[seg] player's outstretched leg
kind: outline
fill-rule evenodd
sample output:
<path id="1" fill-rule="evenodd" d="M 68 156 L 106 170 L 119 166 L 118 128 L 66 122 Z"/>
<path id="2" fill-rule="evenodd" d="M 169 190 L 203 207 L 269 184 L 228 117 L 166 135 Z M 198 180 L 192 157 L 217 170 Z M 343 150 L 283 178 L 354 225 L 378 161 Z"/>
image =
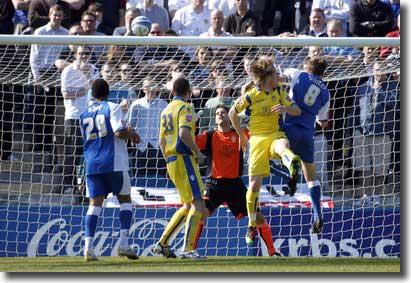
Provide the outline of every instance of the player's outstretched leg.
<path id="1" fill-rule="evenodd" d="M 120 232 L 120 244 L 118 248 L 118 255 L 127 257 L 128 259 L 135 260 L 139 258 L 134 249 L 131 248 L 129 244 L 129 239 L 128 234 L 130 229 L 132 216 L 132 207 L 131 203 L 125 202 L 127 203 L 121 203 L 120 206 L 120 213 L 119 215 L 121 227 Z"/>
<path id="2" fill-rule="evenodd" d="M 86 214 L 85 221 L 85 238 L 84 259 L 87 261 L 93 261 L 98 260 L 98 259 L 94 252 L 93 242 L 96 229 L 97 223 L 98 218 L 102 210 L 102 208 L 98 206 L 89 206 L 89 207 Z"/>

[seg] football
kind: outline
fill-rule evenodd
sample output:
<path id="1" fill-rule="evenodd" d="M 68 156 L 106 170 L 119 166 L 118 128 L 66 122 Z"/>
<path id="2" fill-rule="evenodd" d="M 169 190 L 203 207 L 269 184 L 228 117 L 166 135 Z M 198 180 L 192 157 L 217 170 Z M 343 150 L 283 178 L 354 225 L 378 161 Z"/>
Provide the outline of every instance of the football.
<path id="1" fill-rule="evenodd" d="M 138 16 L 132 21 L 131 28 L 132 32 L 137 36 L 147 36 L 151 29 L 151 22 L 147 17 L 143 16 Z"/>

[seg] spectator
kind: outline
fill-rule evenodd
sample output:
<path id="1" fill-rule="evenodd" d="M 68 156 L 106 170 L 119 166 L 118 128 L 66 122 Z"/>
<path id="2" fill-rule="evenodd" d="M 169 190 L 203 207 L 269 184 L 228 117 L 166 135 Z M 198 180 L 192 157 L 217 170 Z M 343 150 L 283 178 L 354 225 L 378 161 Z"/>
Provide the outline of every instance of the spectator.
<path id="1" fill-rule="evenodd" d="M 144 0 L 144 5 L 141 10 L 143 16 L 146 16 L 153 23 L 158 23 L 160 26 L 162 31 L 169 29 L 170 25 L 170 22 L 168 12 L 162 7 L 154 3 L 154 0 Z"/>
<path id="2" fill-rule="evenodd" d="M 96 24 L 97 18 L 95 14 L 89 11 L 84 11 L 86 12 L 83 12 L 80 24 L 82 28 L 84 36 L 85 35 L 89 35 L 102 36 L 106 34 L 96 31 Z M 93 46 L 93 55 L 97 58 L 97 62 L 103 57 L 105 53 L 105 49 L 104 46 Z"/>
<path id="3" fill-rule="evenodd" d="M 40 27 L 45 25 L 48 23 L 49 17 L 48 18 L 50 7 L 56 4 L 61 6 L 64 12 L 63 18 L 61 22 L 61 25 L 67 28 L 69 28 L 71 24 L 71 15 L 70 4 L 65 1 L 61 0 L 52 1 L 46 0 L 31 0 L 28 13 L 29 24 L 33 31 Z"/>
<path id="4" fill-rule="evenodd" d="M 400 50 L 399 46 L 394 48 L 386 47 L 381 47 L 380 54 L 380 58 L 383 60 L 387 58 L 389 56 L 399 56 L 400 52 Z M 386 36 L 387 37 L 400 37 L 400 15 L 398 15 L 397 22 L 398 30 L 393 31 L 388 33 Z"/>
<path id="5" fill-rule="evenodd" d="M 316 9 L 312 9 L 309 18 L 309 25 L 306 26 L 300 34 L 303 35 L 307 35 L 317 37 L 327 37 L 325 18 L 324 10 L 317 8 Z"/>
<path id="6" fill-rule="evenodd" d="M 177 10 L 173 19 L 172 20 L 172 28 L 178 35 L 183 36 L 198 36 L 203 33 L 207 31 L 209 27 L 209 21 L 211 12 L 208 8 L 204 6 L 204 0 L 191 0 L 191 4 L 183 7 Z"/>
<path id="7" fill-rule="evenodd" d="M 95 14 L 96 18 L 96 31 L 107 35 L 112 35 L 113 31 L 113 29 L 109 26 L 104 23 L 103 18 L 104 13 L 104 9 L 101 3 L 97 2 L 90 4 L 87 10 Z"/>
<path id="8" fill-rule="evenodd" d="M 34 108 L 29 110 L 34 112 L 33 119 L 34 127 L 33 132 L 34 136 L 32 141 L 34 151 L 40 151 L 44 150 L 52 152 L 53 134 L 56 134 L 53 129 L 53 125 L 56 121 L 55 111 L 60 99 L 61 95 L 59 90 L 50 85 L 50 81 L 54 81 L 59 79 L 59 73 L 54 64 L 57 57 L 63 46 L 61 45 L 40 45 L 32 44 L 30 51 L 30 64 L 32 73 L 32 77 L 35 84 L 34 89 L 35 94 L 33 98 L 33 102 Z M 49 23 L 39 28 L 35 31 L 35 35 L 68 35 L 68 30 L 61 26 L 64 14 L 63 7 L 59 5 L 53 5 L 49 11 Z M 56 123 L 56 128 L 60 126 Z"/>
<path id="9" fill-rule="evenodd" d="M 342 60 L 345 60 L 351 58 L 356 58 L 360 55 L 356 48 L 351 47 L 337 46 L 326 46 L 328 47 L 324 47 L 324 54 L 330 56 L 335 56 L 333 57 L 342 56 Z M 327 33 L 328 37 L 340 37 L 344 36 L 343 26 L 340 20 L 335 19 L 331 19 L 331 20 L 327 22 Z"/>
<path id="10" fill-rule="evenodd" d="M 388 4 L 384 3 L 379 0 L 358 0 L 353 2 L 350 8 L 350 31 L 353 36 L 362 37 L 383 37 L 389 32 L 393 30 L 393 16 L 391 8 Z"/>
<path id="11" fill-rule="evenodd" d="M 133 53 L 132 48 L 122 45 L 124 46 L 118 45 L 113 45 L 111 46 L 110 46 L 106 55 L 106 59 L 105 63 L 112 65 L 118 65 L 123 63 L 127 63 L 131 60 Z"/>
<path id="12" fill-rule="evenodd" d="M 76 50 L 76 60 L 64 69 L 61 76 L 61 89 L 64 100 L 65 113 L 64 118 L 64 131 L 65 141 L 63 179 L 64 188 L 62 192 L 70 194 L 76 191 L 74 189 L 76 177 L 76 166 L 80 165 L 82 153 L 82 142 L 79 121 L 81 113 L 87 108 L 87 93 L 93 81 L 99 77 L 99 73 L 97 68 L 89 62 L 93 51 L 88 47 L 78 46 Z"/>
<path id="13" fill-rule="evenodd" d="M 259 20 L 255 15 L 248 7 L 248 0 L 236 0 L 236 12 L 232 14 L 225 18 L 224 26 L 224 30 L 229 33 L 233 35 L 240 36 L 257 36 L 261 35 L 261 31 Z"/>
<path id="14" fill-rule="evenodd" d="M 120 72 L 120 79 L 111 86 L 111 90 L 113 91 L 117 91 L 118 93 L 117 97 L 122 97 L 127 99 L 127 101 L 121 101 L 120 106 L 122 107 L 123 111 L 127 112 L 128 108 L 128 105 L 137 98 L 136 92 L 133 88 L 130 83 L 132 80 L 132 73 L 133 69 L 131 65 L 127 63 L 124 63 L 119 66 Z"/>
<path id="15" fill-rule="evenodd" d="M 36 81 L 40 80 L 41 77 L 46 71 L 53 72 L 55 71 L 54 67 L 54 63 L 58 55 L 62 48 L 62 46 L 38 45 L 34 44 L 31 46 L 30 57 L 30 63 L 33 76 L 34 80 Z M 64 12 L 62 6 L 56 5 L 51 7 L 49 13 L 49 17 L 50 21 L 45 25 L 37 29 L 34 34 L 42 36 L 45 35 L 68 35 L 68 30 L 60 25 L 63 19 Z"/>
<path id="16" fill-rule="evenodd" d="M 15 12 L 15 8 L 12 1 L 10 0 L 3 0 L 5 1 L 0 1 L 0 34 L 13 34 L 14 30 L 13 17 Z"/>
<path id="17" fill-rule="evenodd" d="M 59 71 L 63 71 L 63 69 L 69 65 L 75 60 L 75 56 L 77 47 L 77 45 L 70 44 L 69 46 L 63 46 L 63 47 L 60 51 L 60 52 L 55 61 L 55 65 Z M 83 33 L 82 29 L 80 25 L 74 25 L 68 30 L 68 35 L 82 35 Z"/>
<path id="18" fill-rule="evenodd" d="M 232 106 L 233 99 L 232 94 L 232 89 L 227 83 L 227 77 L 219 77 L 216 79 L 215 90 L 217 96 L 209 99 L 205 104 L 204 111 L 200 119 L 200 132 L 201 132 L 210 128 L 216 128 L 216 123 L 214 118 L 217 107 L 223 105 L 228 108 Z"/>
<path id="19" fill-rule="evenodd" d="M 395 104 L 398 98 L 398 90 L 396 81 L 390 81 L 388 76 L 382 72 L 382 66 L 380 62 L 375 62 L 373 67 L 374 69 L 374 75 L 365 83 L 359 87 L 355 97 L 355 110 L 354 114 L 355 124 L 355 130 L 353 150 L 354 166 L 355 170 L 365 170 L 359 173 L 364 183 L 356 195 L 366 194 L 362 197 L 371 196 L 371 199 L 363 198 L 367 202 L 371 200 L 371 204 L 376 205 L 381 204 L 381 200 L 380 195 L 384 193 L 384 179 L 388 172 L 390 160 L 390 155 L 386 154 L 391 150 L 391 141 L 389 135 L 394 129 Z M 359 205 L 364 205 L 360 201 Z"/>
<path id="20" fill-rule="evenodd" d="M 163 109 L 167 106 L 167 102 L 158 97 L 158 90 L 155 89 L 153 79 L 146 77 L 143 82 L 143 89 L 145 96 L 133 102 L 130 107 L 128 115 L 128 121 L 139 134 L 141 139 L 140 143 L 136 145 L 137 149 L 137 162 L 134 164 L 137 169 L 136 174 L 138 176 L 159 175 L 165 176 L 166 171 L 165 168 L 166 166 L 161 154 L 159 147 L 159 135 L 160 115 Z"/>
<path id="21" fill-rule="evenodd" d="M 175 15 L 176 11 L 183 7 L 187 6 L 191 4 L 191 0 L 168 0 L 168 10 L 170 14 L 171 19 L 173 19 Z"/>
<path id="22" fill-rule="evenodd" d="M 220 10 L 213 10 L 210 15 L 210 26 L 208 30 L 200 35 L 200 37 L 223 37 L 232 36 L 231 34 L 223 30 L 224 19 L 224 15 L 222 11 Z"/>
<path id="23" fill-rule="evenodd" d="M 92 2 L 100 2 L 104 10 L 104 14 L 102 20 L 103 23 L 110 28 L 111 32 L 112 31 L 117 27 L 123 25 L 124 25 L 124 18 L 126 2 L 125 0 L 92 0 Z M 90 0 L 86 1 L 90 2 Z"/>
<path id="24" fill-rule="evenodd" d="M 135 18 L 142 15 L 140 9 L 136 8 L 129 8 L 126 10 L 125 17 L 125 24 L 126 25 L 115 28 L 113 34 L 115 36 L 128 36 L 133 35 L 132 31 L 131 30 L 131 24 L 134 18 Z"/>
<path id="25" fill-rule="evenodd" d="M 327 23 L 332 19 L 340 20 L 342 25 L 342 36 L 348 36 L 347 31 L 349 31 L 348 26 L 350 14 L 349 14 L 351 3 L 352 5 L 352 0 L 313 0 L 312 9 L 318 8 L 323 10 L 325 15 L 326 21 Z"/>

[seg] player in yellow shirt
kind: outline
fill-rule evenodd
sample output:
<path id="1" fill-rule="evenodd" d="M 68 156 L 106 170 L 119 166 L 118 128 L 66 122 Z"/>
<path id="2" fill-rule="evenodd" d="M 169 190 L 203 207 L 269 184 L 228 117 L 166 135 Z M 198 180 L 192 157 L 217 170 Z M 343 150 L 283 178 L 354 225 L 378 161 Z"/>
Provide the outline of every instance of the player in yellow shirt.
<path id="1" fill-rule="evenodd" d="M 179 192 L 183 206 L 175 212 L 162 235 L 159 241 L 153 248 L 153 252 L 168 258 L 175 258 L 176 256 L 169 246 L 168 241 L 172 236 L 182 225 L 185 221 L 185 231 L 184 242 L 182 250 L 181 258 L 192 259 L 205 258 L 192 249 L 198 231 L 201 218 L 205 210 L 204 202 L 202 198 L 204 187 L 198 167 L 197 161 L 200 163 L 204 161 L 204 157 L 195 142 L 195 120 L 193 107 L 187 101 L 191 93 L 190 84 L 188 80 L 184 78 L 177 78 L 173 84 L 173 99 L 166 108 L 162 111 L 160 119 L 160 147 L 167 164 L 167 169 L 170 177 Z"/>
<path id="2" fill-rule="evenodd" d="M 248 139 L 241 128 L 240 121 L 238 114 L 245 111 L 250 119 L 250 142 L 249 165 L 249 186 L 246 197 L 247 201 L 247 208 L 249 219 L 249 226 L 246 238 L 246 242 L 251 245 L 254 241 L 257 233 L 256 228 L 256 215 L 258 204 L 259 191 L 264 177 L 270 176 L 270 167 L 269 162 L 270 158 L 280 158 L 285 166 L 289 169 L 291 182 L 296 184 L 301 166 L 300 158 L 291 151 L 286 134 L 279 129 L 279 119 L 282 113 L 286 113 L 298 117 L 301 113 L 301 109 L 289 98 L 287 94 L 278 83 L 278 75 L 271 58 L 263 56 L 251 65 L 254 86 L 236 100 L 229 113 L 230 119 L 240 138 L 240 144 L 245 152 L 248 146 Z"/>

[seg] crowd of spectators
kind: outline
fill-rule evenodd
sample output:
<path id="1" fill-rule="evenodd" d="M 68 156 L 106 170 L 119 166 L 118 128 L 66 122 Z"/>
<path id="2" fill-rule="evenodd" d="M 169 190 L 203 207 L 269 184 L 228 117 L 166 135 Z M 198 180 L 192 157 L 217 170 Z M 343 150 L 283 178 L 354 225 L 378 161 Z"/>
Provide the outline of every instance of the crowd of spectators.
<path id="1" fill-rule="evenodd" d="M 111 87 L 110 99 L 121 104 L 128 120 L 142 136 L 142 142 L 139 146 L 130 145 L 133 165 L 136 175 L 164 174 L 164 165 L 161 161 L 156 132 L 160 113 L 170 99 L 169 89 L 173 80 L 181 76 L 187 76 L 194 86 L 192 99 L 196 112 L 200 113 L 199 127 L 203 129 L 215 125 L 212 120 L 214 108 L 221 103 L 228 106 L 241 91 L 228 83 L 238 71 L 246 78 L 250 76 L 247 66 L 254 59 L 249 57 L 250 49 L 218 48 L 211 47 L 189 48 L 167 47 L 85 46 L 44 46 L 34 44 L 29 48 L 30 86 L 20 91 L 32 93 L 29 99 L 31 107 L 24 106 L 24 112 L 31 115 L 32 135 L 24 138 L 34 147 L 26 150 L 57 152 L 55 172 L 63 172 L 65 186 L 75 186 L 75 168 L 82 160 L 74 157 L 79 144 L 78 115 L 88 102 L 90 81 L 100 76 L 106 79 Z M 99 0 L 5 0 L 0 3 L 0 34 L 34 35 L 62 35 L 133 36 L 131 21 L 142 14 L 153 22 L 149 36 L 198 36 L 202 37 L 267 36 L 294 37 L 301 36 L 324 37 L 400 37 L 400 0 L 297 0 L 293 1 L 273 0 L 133 0 L 125 1 Z M 379 176 L 399 172 L 399 79 L 397 73 L 386 76 L 369 75 L 353 79 L 333 79 L 327 82 L 331 93 L 331 114 L 332 120 L 325 135 L 327 146 L 331 147 L 329 171 L 334 172 L 341 167 L 350 168 L 344 179 L 354 179 L 368 173 L 363 171 L 373 167 L 373 174 Z M 387 48 L 313 47 L 299 49 L 285 48 L 278 49 L 272 48 L 264 52 L 274 56 L 279 71 L 292 67 L 301 67 L 305 58 L 312 56 L 325 56 L 334 63 L 349 62 L 360 57 L 363 63 L 356 67 L 375 73 L 390 60 L 399 60 L 400 48 Z M 1 138 L 1 160 L 11 160 L 11 124 L 14 116 L 4 114 L 0 120 Z M 8 113 L 10 105 L 10 85 L 2 84 L 0 91 L 1 112 Z M 144 74 L 163 74 L 168 80 L 160 85 L 151 77 Z M 386 148 L 376 149 L 374 136 L 378 136 Z M 378 157 L 371 151 L 392 152 L 391 156 Z M 64 121 L 56 119 L 56 115 L 64 104 Z M 139 62 L 148 62 L 139 71 L 139 75 L 133 75 Z M 372 154 L 368 165 L 358 158 Z M 345 151 L 347 139 L 356 150 Z M 7 58 L 1 57 L 0 66 L 5 66 Z M 44 82 L 61 81 L 58 86 Z M 203 85 L 207 80 L 213 83 Z"/>

